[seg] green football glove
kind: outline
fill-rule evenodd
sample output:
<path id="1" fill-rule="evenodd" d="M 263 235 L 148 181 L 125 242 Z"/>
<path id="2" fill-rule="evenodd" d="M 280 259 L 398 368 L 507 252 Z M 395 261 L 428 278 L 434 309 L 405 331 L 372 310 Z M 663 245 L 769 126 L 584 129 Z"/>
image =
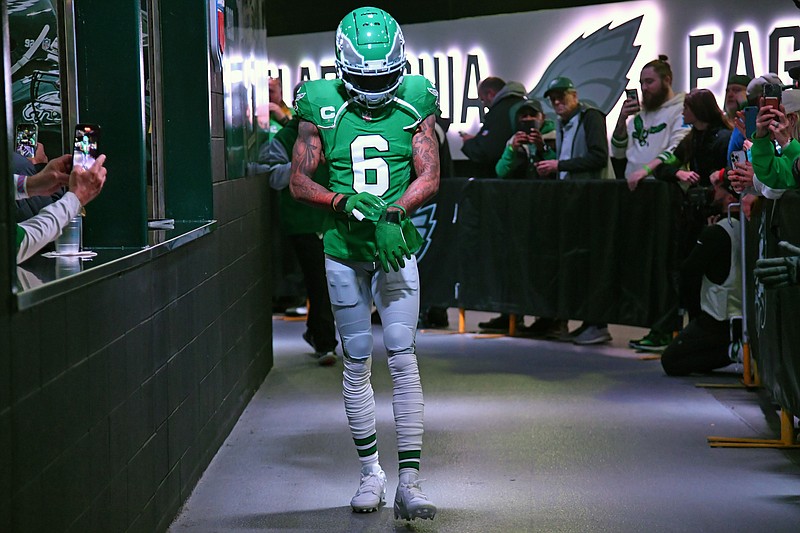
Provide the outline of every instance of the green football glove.
<path id="1" fill-rule="evenodd" d="M 405 265 L 404 258 L 411 259 L 412 253 L 404 235 L 401 219 L 402 215 L 399 211 L 384 212 L 376 224 L 375 234 L 378 256 L 384 271 L 388 273 L 390 267 L 396 272 Z"/>
<path id="2" fill-rule="evenodd" d="M 344 212 L 353 216 L 360 221 L 366 219 L 376 223 L 386 208 L 386 203 L 380 198 L 368 192 L 361 192 L 354 195 L 348 196 L 344 208 Z"/>
<path id="3" fill-rule="evenodd" d="M 403 218 L 400 223 L 402 228 L 404 237 L 411 253 L 414 254 L 420 250 L 424 242 L 422 237 L 410 218 Z"/>
<path id="4" fill-rule="evenodd" d="M 781 257 L 761 259 L 756 262 L 756 267 L 753 271 L 758 282 L 762 283 L 767 288 L 772 289 L 785 287 L 798 284 L 798 265 L 800 262 L 800 248 L 796 247 L 785 241 L 782 241 L 777 244 L 790 255 Z"/>

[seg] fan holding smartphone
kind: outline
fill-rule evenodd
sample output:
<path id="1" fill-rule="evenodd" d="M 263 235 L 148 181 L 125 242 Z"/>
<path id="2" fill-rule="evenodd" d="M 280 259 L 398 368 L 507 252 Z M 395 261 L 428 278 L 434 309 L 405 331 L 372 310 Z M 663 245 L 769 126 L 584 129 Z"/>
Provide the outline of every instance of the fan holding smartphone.
<path id="1" fill-rule="evenodd" d="M 16 225 L 17 247 L 17 264 L 23 262 L 61 234 L 70 222 L 78 216 L 83 207 L 98 196 L 106 180 L 105 155 L 96 155 L 98 159 L 86 169 L 81 165 L 73 165 L 70 172 L 70 155 L 65 155 L 51 160 L 42 171 L 28 178 L 29 184 L 58 184 L 68 181 L 68 192 L 56 202 L 45 207 L 30 219 L 21 222 Z"/>
<path id="2" fill-rule="evenodd" d="M 495 171 L 498 178 L 507 179 L 531 179 L 540 177 L 536 168 L 535 163 L 543 159 L 556 157 L 547 143 L 555 140 L 555 125 L 553 121 L 545 118 L 541 103 L 534 99 L 526 99 L 514 111 L 514 126 L 515 132 L 507 143 L 507 147 L 495 166 Z"/>
<path id="3" fill-rule="evenodd" d="M 96 124 L 77 124 L 74 131 L 73 160 L 73 167 L 81 166 L 84 170 L 90 168 L 95 161 L 99 153 L 98 149 L 99 145 L 100 127 Z"/>
<path id="4" fill-rule="evenodd" d="M 790 121 L 789 113 L 782 103 L 783 97 L 783 88 L 781 84 L 768 83 L 763 86 L 763 94 L 759 102 L 759 110 L 756 117 L 756 126 L 755 137 L 771 137 L 776 143 L 782 147 L 792 139 L 792 131 L 796 125 L 796 118 Z M 792 90 L 789 96 L 790 101 L 795 99 L 794 90 Z"/>
<path id="5" fill-rule="evenodd" d="M 631 89 L 627 89 L 625 90 L 626 96 L 626 100 L 630 100 L 636 103 L 636 109 L 640 108 L 640 104 L 638 95 L 638 91 L 635 87 Z"/>
<path id="6" fill-rule="evenodd" d="M 796 89 L 782 90 L 778 107 L 773 107 L 773 102 L 768 103 L 767 98 L 775 98 L 774 89 L 767 91 L 766 86 L 756 120 L 756 131 L 751 149 L 751 159 L 754 172 L 760 183 L 773 190 L 797 188 L 800 170 L 796 169 L 794 174 L 792 168 L 800 158 L 800 143 L 797 139 L 800 134 L 800 90 Z"/>

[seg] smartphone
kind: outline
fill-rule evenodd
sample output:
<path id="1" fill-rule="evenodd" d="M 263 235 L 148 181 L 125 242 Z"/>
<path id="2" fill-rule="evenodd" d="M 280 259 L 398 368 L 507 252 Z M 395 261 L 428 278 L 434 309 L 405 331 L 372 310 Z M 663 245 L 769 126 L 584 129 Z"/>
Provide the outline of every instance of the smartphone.
<path id="1" fill-rule="evenodd" d="M 20 123 L 16 125 L 15 136 L 15 151 L 19 154 L 27 158 L 32 158 L 35 156 L 38 134 L 38 126 L 34 123 Z"/>
<path id="2" fill-rule="evenodd" d="M 763 88 L 763 105 L 766 107 L 771 107 L 775 109 L 779 108 L 781 102 L 782 92 L 782 86 L 779 84 L 765 84 Z"/>
<path id="3" fill-rule="evenodd" d="M 736 163 L 743 163 L 747 162 L 747 153 L 743 150 L 737 150 L 731 152 L 730 161 L 731 159 L 731 168 L 735 168 Z"/>
<path id="4" fill-rule="evenodd" d="M 751 139 L 756 130 L 756 120 L 759 108 L 755 106 L 748 106 L 744 108 L 745 135 L 747 139 Z"/>
<path id="5" fill-rule="evenodd" d="M 99 147 L 100 127 L 96 124 L 77 124 L 74 131 L 73 160 L 73 167 L 80 166 L 86 169 L 90 168 L 94 163 L 99 154 Z"/>
<path id="6" fill-rule="evenodd" d="M 625 91 L 626 95 L 626 99 L 632 99 L 636 101 L 638 107 L 639 106 L 640 106 L 638 94 L 638 90 L 634 88 L 635 89 L 626 89 Z"/>

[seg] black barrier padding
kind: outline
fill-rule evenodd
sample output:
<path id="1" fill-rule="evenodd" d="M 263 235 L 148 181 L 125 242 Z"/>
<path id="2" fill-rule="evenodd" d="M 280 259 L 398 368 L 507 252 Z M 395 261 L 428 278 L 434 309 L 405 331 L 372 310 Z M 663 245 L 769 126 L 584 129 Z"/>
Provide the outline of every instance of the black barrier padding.
<path id="1" fill-rule="evenodd" d="M 421 233 L 426 240 L 430 240 L 429 244 L 418 253 L 418 265 L 421 284 L 421 305 L 423 309 L 430 306 L 451 307 L 458 307 L 459 303 L 456 294 L 459 277 L 459 223 L 456 219 L 456 214 L 461 212 L 460 203 L 469 180 L 464 178 L 451 178 L 440 181 L 439 192 L 416 214 L 425 213 L 422 217 L 424 229 Z M 413 215 L 416 226 L 420 229 L 420 221 Z"/>
<path id="2" fill-rule="evenodd" d="M 778 304 L 778 329 L 777 333 L 780 337 L 780 354 L 782 374 L 780 382 L 783 400 L 781 404 L 793 414 L 800 413 L 800 358 L 797 351 L 800 346 L 800 297 L 800 287 L 790 287 L 778 291 L 779 295 Z M 796 213 L 800 213 L 800 194 L 795 191 L 786 194 L 778 203 L 776 214 L 778 221 L 776 229 L 778 240 L 784 240 L 800 246 L 800 230 Z"/>
<path id="3" fill-rule="evenodd" d="M 800 413 L 800 358 L 797 351 L 800 346 L 800 328 L 797 323 L 800 316 L 800 288 L 792 287 L 765 291 L 762 286 L 756 284 L 752 274 L 755 261 L 760 257 L 774 257 L 783 255 L 777 244 L 781 239 L 800 246 L 800 228 L 797 223 L 797 214 L 800 210 L 800 195 L 795 191 L 789 191 L 778 201 L 761 200 L 760 208 L 754 212 L 747 226 L 746 260 L 748 329 L 753 357 L 757 362 L 759 377 L 776 402 L 793 414 Z"/>
<path id="4" fill-rule="evenodd" d="M 770 388 L 778 373 L 775 367 L 777 361 L 767 356 L 771 353 L 777 353 L 780 348 L 776 343 L 778 338 L 774 331 L 778 323 L 774 301 L 778 293 L 774 291 L 765 292 L 763 288 L 756 284 L 752 274 L 757 259 L 773 254 L 776 247 L 774 232 L 770 227 L 774 202 L 762 198 L 754 207 L 751 217 L 745 224 L 745 241 L 746 258 L 745 262 L 746 290 L 745 304 L 747 316 L 747 328 L 752 356 L 757 363 L 759 376 L 763 381 L 765 387 Z"/>
<path id="5" fill-rule="evenodd" d="M 522 181 L 449 179 L 444 181 L 435 201 L 438 214 L 453 213 L 452 203 L 458 202 L 458 221 L 453 225 L 439 215 L 430 247 L 420 262 L 423 305 L 457 306 L 462 308 L 645 326 L 649 326 L 677 307 L 674 213 L 680 201 L 680 190 L 672 184 L 644 181 L 635 192 L 629 192 L 625 182 L 609 180 L 563 181 L 536 180 Z M 458 284 L 458 297 L 454 300 L 453 287 Z"/>

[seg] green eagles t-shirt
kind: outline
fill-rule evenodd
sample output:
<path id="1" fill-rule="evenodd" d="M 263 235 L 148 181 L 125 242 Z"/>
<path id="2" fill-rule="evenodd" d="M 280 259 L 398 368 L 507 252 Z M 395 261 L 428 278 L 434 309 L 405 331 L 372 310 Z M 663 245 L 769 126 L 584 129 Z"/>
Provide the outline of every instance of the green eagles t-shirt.
<path id="1" fill-rule="evenodd" d="M 295 106 L 300 117 L 317 125 L 330 175 L 328 187 L 333 192 L 350 195 L 360 192 L 368 192 L 383 199 L 388 204 L 397 201 L 409 186 L 412 164 L 412 137 L 419 123 L 429 115 L 439 112 L 437 91 L 424 76 L 406 75 L 397 91 L 394 100 L 378 110 L 367 110 L 350 101 L 342 80 L 319 80 L 307 82 L 298 90 Z M 359 261 L 373 261 L 376 255 L 375 224 L 366 220 L 360 221 L 343 214 L 336 214 L 333 225 L 324 235 L 325 252 L 334 257 Z"/>

